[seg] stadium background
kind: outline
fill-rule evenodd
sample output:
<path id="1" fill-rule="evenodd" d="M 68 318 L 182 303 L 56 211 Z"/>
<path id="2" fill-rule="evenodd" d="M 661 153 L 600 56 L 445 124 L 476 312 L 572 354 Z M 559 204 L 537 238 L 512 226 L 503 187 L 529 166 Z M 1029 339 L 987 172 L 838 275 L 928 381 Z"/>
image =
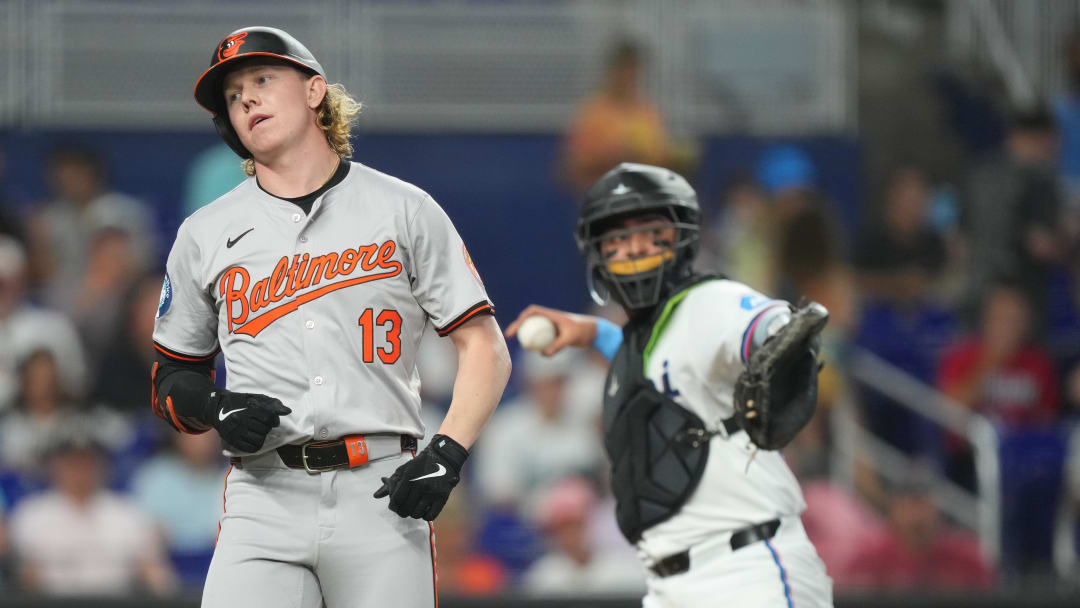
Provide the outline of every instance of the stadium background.
<path id="1" fill-rule="evenodd" d="M 23 385 L 13 391 L 0 418 L 0 443 L 20 434 L 98 433 L 108 452 L 107 483 L 151 521 L 168 580 L 125 586 L 122 594 L 183 602 L 198 586 L 210 549 L 161 503 L 186 504 L 218 464 L 176 458 L 164 425 L 148 420 L 149 376 L 135 389 L 123 361 L 138 361 L 136 312 L 141 279 L 159 272 L 177 227 L 206 190 L 234 178 L 212 168 L 236 164 L 189 93 L 217 40 L 239 26 L 259 24 L 282 27 L 307 44 L 328 71 L 367 105 L 357 128 L 354 159 L 423 187 L 445 208 L 467 243 L 505 326 L 528 303 L 588 311 L 582 266 L 571 237 L 577 198 L 566 160 L 583 103 L 603 87 L 611 48 L 628 39 L 641 49 L 644 97 L 663 115 L 671 157 L 689 169 L 706 211 L 707 262 L 778 296 L 810 292 L 842 314 L 830 339 L 827 398 L 806 442 L 790 450 L 809 499 L 842 604 L 1026 605 L 1076 602 L 1080 450 L 1071 435 L 1080 402 L 1076 232 L 1080 146 L 1080 79 L 1068 50 L 1080 16 L 1080 2 L 703 0 L 562 2 L 436 1 L 209 2 L 4 0 L 0 3 L 0 184 L 2 229 L 24 240 L 28 256 L 24 305 L 63 314 L 75 327 L 87 370 L 58 411 L 31 415 Z M 557 532 L 578 524 L 594 555 L 619 552 L 605 529 L 602 463 L 548 465 L 527 488 L 507 489 L 479 470 L 496 456 L 477 454 L 457 519 L 443 523 L 440 574 L 447 605 L 500 605 L 561 590 L 560 602 L 599 605 L 583 580 L 545 581 L 530 571 L 543 557 L 569 550 Z M 965 406 L 948 393 L 946 361 L 959 362 L 967 333 L 987 332 L 978 321 L 993 289 L 978 281 L 981 251 L 1020 249 L 1020 290 L 1033 308 L 1032 348 L 1053 364 L 1051 376 L 1019 380 L 1052 384 L 1054 396 L 1018 404 L 995 398 L 996 383 Z M 90 265 L 132 256 L 108 278 L 86 269 L 66 276 L 40 262 L 50 210 L 64 205 L 58 165 L 94 165 L 96 157 L 107 179 L 102 188 L 140 201 L 151 234 L 125 234 L 134 223 L 117 222 L 119 249 L 99 248 L 101 233 L 84 234 Z M 34 541 L 16 530 L 19 507 L 52 487 L 44 440 L 0 449 L 0 527 L 3 597 L 50 592 L 26 583 L 23 570 Z M 580 400 L 600 370 L 579 360 L 546 366 L 519 355 L 504 409 L 521 411 L 547 399 Z M 883 204 L 914 199 L 920 240 L 908 253 L 943 252 L 928 262 L 875 256 L 874 237 L 890 240 Z M 1058 145 L 1048 163 L 1055 188 L 1032 199 L 1011 164 L 1049 133 Z M 934 531 L 969 549 L 909 550 L 897 539 L 919 537 L 901 509 L 936 504 Z M 1029 255 L 1027 235 L 979 231 L 995 217 L 1053 231 L 1054 245 L 1044 257 Z M 4 376 L 19 386 L 40 347 L 61 341 L 4 343 Z M 432 413 L 445 405 L 446 355 L 433 350 L 427 393 Z M 948 580 L 929 573 L 976 554 L 980 563 Z M 0 254 L 0 295 L 14 293 L 10 261 Z M 8 340 L 21 318 L 0 307 L 0 339 Z M 748 261 L 729 249 L 736 241 L 762 258 Z M 518 430 L 510 420 L 488 429 L 512 438 Z M 73 600 L 30 599 L 22 605 L 74 605 Z M 186 471 L 193 484 L 169 483 L 168 472 Z M 562 403 L 559 410 L 588 412 L 592 404 Z M 113 435 L 95 428 L 102 416 L 115 423 Z M 764 265 L 774 270 L 750 278 L 739 273 Z M 859 571 L 851 561 L 889 563 Z M 1016 208 L 1052 211 L 1031 219 Z"/>

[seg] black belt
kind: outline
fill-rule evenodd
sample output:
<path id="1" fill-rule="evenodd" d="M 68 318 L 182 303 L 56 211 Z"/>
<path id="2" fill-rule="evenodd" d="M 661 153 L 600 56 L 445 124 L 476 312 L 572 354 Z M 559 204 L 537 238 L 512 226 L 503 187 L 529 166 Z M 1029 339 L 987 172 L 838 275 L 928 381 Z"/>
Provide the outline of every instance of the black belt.
<path id="1" fill-rule="evenodd" d="M 770 521 L 743 528 L 733 533 L 730 539 L 731 550 L 734 551 L 753 543 L 772 538 L 776 533 L 781 523 L 778 518 Z M 682 573 L 688 570 L 690 566 L 690 551 L 686 550 L 680 553 L 671 555 L 660 560 L 649 568 L 658 576 L 666 577 Z"/>
<path id="2" fill-rule="evenodd" d="M 309 472 L 319 472 L 356 466 L 359 461 L 354 453 L 352 460 L 349 453 L 352 437 L 338 440 L 322 442 L 315 442 L 302 445 L 287 445 L 277 448 L 277 452 L 282 461 L 288 468 L 303 469 Z M 400 447 L 401 451 L 415 450 L 417 446 L 417 438 L 406 435 L 400 435 Z M 367 463 L 367 457 L 365 456 L 360 464 Z"/>

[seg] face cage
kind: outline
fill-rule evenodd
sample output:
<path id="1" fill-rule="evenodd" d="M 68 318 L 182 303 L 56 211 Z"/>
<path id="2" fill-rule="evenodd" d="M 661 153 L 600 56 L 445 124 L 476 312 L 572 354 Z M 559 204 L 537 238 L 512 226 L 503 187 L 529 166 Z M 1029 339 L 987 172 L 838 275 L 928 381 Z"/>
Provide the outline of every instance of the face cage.
<path id="1" fill-rule="evenodd" d="M 676 240 L 669 249 L 674 253 L 673 258 L 648 271 L 627 275 L 615 274 L 608 269 L 606 260 L 601 252 L 601 241 L 614 236 L 622 236 L 654 229 L 642 227 L 610 231 L 605 231 L 602 235 L 588 236 L 586 246 L 588 253 L 587 284 L 593 301 L 602 307 L 613 294 L 618 303 L 629 309 L 635 310 L 654 306 L 660 299 L 664 292 L 666 274 L 673 271 L 683 262 L 684 252 L 694 245 L 699 239 L 699 227 L 695 224 L 676 221 L 671 226 L 677 229 Z"/>

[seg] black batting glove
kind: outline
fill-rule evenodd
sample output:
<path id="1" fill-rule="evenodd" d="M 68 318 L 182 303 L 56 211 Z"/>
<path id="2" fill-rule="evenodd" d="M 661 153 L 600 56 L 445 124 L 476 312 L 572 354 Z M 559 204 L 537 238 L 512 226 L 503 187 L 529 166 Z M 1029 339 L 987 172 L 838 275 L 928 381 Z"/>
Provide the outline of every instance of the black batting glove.
<path id="1" fill-rule="evenodd" d="M 244 453 L 254 453 L 262 447 L 269 432 L 280 424 L 280 416 L 291 414 L 291 409 L 282 404 L 281 400 L 261 394 L 247 393 L 237 393 L 215 388 L 210 392 L 209 399 L 201 417 L 202 421 L 216 429 L 221 437 L 229 447 Z"/>
<path id="2" fill-rule="evenodd" d="M 443 508 L 451 492 L 459 481 L 460 470 L 468 456 L 468 451 L 453 439 L 437 433 L 426 448 L 409 461 L 403 464 L 388 478 L 382 478 L 383 484 L 374 494 L 374 499 L 389 496 L 389 509 L 402 517 L 409 517 L 431 521 L 435 519 Z"/>

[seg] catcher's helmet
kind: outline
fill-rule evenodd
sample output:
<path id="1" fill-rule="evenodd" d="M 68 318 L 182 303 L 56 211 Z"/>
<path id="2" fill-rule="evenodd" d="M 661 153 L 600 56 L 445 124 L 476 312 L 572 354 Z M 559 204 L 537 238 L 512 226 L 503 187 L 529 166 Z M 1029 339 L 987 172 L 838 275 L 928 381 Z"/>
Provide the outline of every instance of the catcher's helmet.
<path id="1" fill-rule="evenodd" d="M 248 27 L 237 30 L 226 37 L 216 46 L 211 59 L 210 66 L 200 77 L 195 85 L 194 96 L 198 103 L 213 114 L 213 122 L 218 133 L 231 149 L 244 159 L 252 158 L 252 154 L 244 147 L 229 120 L 223 90 L 223 84 L 226 74 L 237 65 L 240 60 L 258 57 L 269 57 L 278 59 L 309 75 L 325 76 L 323 68 L 306 47 L 285 31 L 269 27 Z"/>
<path id="2" fill-rule="evenodd" d="M 669 170 L 644 164 L 622 163 L 602 176 L 586 193 L 575 235 L 579 250 L 586 259 L 588 284 L 593 300 L 602 305 L 609 294 L 629 310 L 645 309 L 653 306 L 673 287 L 691 274 L 693 260 L 698 251 L 700 210 L 695 191 L 683 177 Z M 604 258 L 600 247 L 601 239 L 622 221 L 635 216 L 660 216 L 671 220 L 676 230 L 676 239 L 663 254 L 629 262 L 610 262 Z M 635 232 L 627 228 L 626 233 Z"/>

